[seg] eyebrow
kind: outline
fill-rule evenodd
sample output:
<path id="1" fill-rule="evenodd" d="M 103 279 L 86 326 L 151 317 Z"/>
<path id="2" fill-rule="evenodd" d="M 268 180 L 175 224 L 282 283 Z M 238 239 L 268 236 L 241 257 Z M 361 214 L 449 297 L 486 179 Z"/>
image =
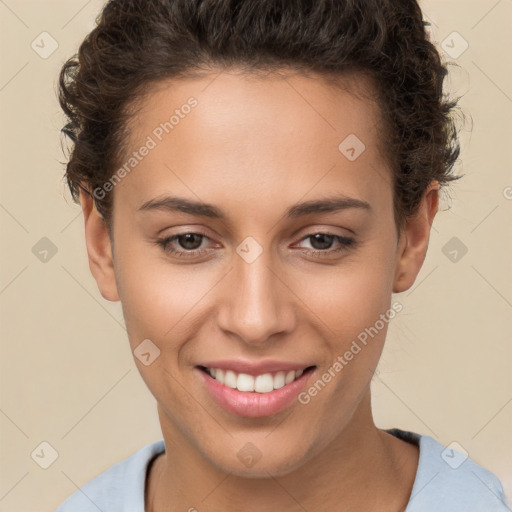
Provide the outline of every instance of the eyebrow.
<path id="1" fill-rule="evenodd" d="M 166 196 L 145 201 L 138 210 L 143 212 L 160 210 L 173 212 L 178 211 L 193 215 L 202 216 L 217 219 L 225 220 L 227 216 L 222 210 L 211 204 L 191 200 L 174 196 Z M 321 213 L 332 212 L 349 209 L 359 209 L 370 212 L 372 211 L 372 207 L 368 202 L 355 198 L 342 195 L 316 200 L 314 200 L 298 203 L 287 209 L 284 215 L 289 218 L 295 218 L 317 213 Z"/>

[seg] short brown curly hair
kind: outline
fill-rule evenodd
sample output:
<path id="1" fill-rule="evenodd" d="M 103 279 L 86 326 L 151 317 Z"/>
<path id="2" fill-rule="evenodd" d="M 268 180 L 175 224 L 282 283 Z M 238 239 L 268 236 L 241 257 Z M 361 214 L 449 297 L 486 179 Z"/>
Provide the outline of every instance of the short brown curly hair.
<path id="1" fill-rule="evenodd" d="M 416 212 L 423 194 L 434 179 L 442 186 L 461 177 L 450 174 L 460 152 L 456 127 L 451 112 L 457 105 L 458 99 L 448 99 L 442 91 L 447 69 L 427 34 L 421 10 L 416 0 L 151 0 L 109 0 L 97 19 L 97 25 L 82 42 L 77 53 L 62 66 L 59 78 L 59 102 L 68 119 L 62 132 L 71 138 L 73 144 L 65 175 L 74 201 L 79 202 L 80 189 L 90 192 L 109 180 L 123 158 L 131 107 L 152 84 L 168 79 L 195 76 L 205 69 L 239 67 L 245 70 L 276 71 L 286 68 L 331 77 L 342 77 L 354 72 L 371 77 L 386 127 L 381 140 L 394 175 L 393 189 L 395 222 L 399 232 L 406 220 Z M 96 207 L 111 229 L 112 191 L 100 199 L 93 195 Z"/>

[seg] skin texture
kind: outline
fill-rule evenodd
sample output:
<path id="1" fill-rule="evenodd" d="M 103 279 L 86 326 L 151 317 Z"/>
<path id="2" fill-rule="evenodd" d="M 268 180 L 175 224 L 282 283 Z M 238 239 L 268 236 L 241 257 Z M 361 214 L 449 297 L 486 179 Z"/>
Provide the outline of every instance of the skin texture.
<path id="1" fill-rule="evenodd" d="M 432 222 L 438 208 L 438 184 L 433 182 L 424 195 L 417 216 L 409 220 L 398 242 L 393 216 L 391 171 L 379 150 L 378 107 L 370 100 L 333 87 L 320 78 L 294 75 L 255 78 L 231 70 L 209 76 L 159 84 L 145 98 L 130 131 L 130 150 L 139 148 L 156 127 L 193 96 L 199 103 L 114 189 L 113 242 L 89 195 L 81 196 L 90 269 L 105 300 L 121 301 L 132 351 L 147 337 L 160 349 L 160 355 L 149 367 L 134 359 L 143 378 L 155 398 L 167 453 L 157 458 L 149 473 L 146 499 L 147 511 L 186 510 L 193 506 L 199 511 L 333 511 L 342 503 L 345 511 L 401 511 L 408 502 L 418 464 L 418 449 L 376 428 L 371 415 L 370 382 L 381 355 L 388 324 L 306 406 L 297 402 L 274 416 L 252 419 L 238 417 L 220 408 L 205 389 L 194 366 L 207 359 L 276 359 L 317 365 L 308 387 L 348 349 L 357 336 L 391 308 L 391 295 L 411 288 L 425 259 Z M 212 204 L 226 212 L 223 220 L 170 211 L 137 211 L 145 201 L 167 194 Z M 297 203 L 341 194 L 369 202 L 371 211 L 354 208 L 293 218 L 284 217 L 285 209 Z M 206 236 L 194 242 L 207 252 L 195 257 L 173 256 L 155 243 L 158 239 L 195 231 Z M 337 147 L 350 134 L 356 134 L 367 148 L 355 161 L 349 161 Z M 258 241 L 263 253 L 249 264 L 235 250 L 248 235 Z M 356 245 L 345 249 L 335 238 L 325 250 L 306 235 L 326 233 L 355 238 Z M 241 463 L 236 454 L 249 441 L 261 452 L 261 459 L 250 468 Z M 170 246 L 185 252 L 191 246 L 177 239 Z M 370 86 L 361 79 L 353 83 L 368 92 Z M 315 248 L 325 254 L 309 255 Z"/>

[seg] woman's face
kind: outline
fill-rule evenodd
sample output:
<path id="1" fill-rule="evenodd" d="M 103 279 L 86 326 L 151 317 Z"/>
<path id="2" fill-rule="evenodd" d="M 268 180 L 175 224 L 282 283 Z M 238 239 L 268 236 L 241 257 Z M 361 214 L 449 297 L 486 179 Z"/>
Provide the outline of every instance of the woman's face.
<path id="1" fill-rule="evenodd" d="M 389 321 L 401 308 L 391 308 L 391 294 L 410 287 L 422 263 L 421 255 L 405 259 L 402 238 L 398 246 L 393 214 L 391 171 L 377 148 L 379 136 L 376 105 L 314 79 L 297 76 L 257 78 L 227 73 L 168 83 L 149 93 L 131 126 L 129 163 L 114 188 L 113 266 L 106 264 L 109 252 L 93 272 L 105 299 L 121 300 L 131 348 L 142 377 L 157 400 L 164 438 L 224 470 L 239 475 L 285 474 L 301 466 L 345 433 L 366 427 L 371 421 L 368 396 L 371 378 L 379 360 Z M 227 384 L 207 374 L 203 367 L 220 368 Z M 290 371 L 308 369 L 290 384 Z M 90 258 L 94 242 L 92 228 L 88 235 Z M 256 384 L 257 391 L 239 391 L 232 386 L 249 389 Z M 415 241 L 419 254 L 427 247 Z"/>

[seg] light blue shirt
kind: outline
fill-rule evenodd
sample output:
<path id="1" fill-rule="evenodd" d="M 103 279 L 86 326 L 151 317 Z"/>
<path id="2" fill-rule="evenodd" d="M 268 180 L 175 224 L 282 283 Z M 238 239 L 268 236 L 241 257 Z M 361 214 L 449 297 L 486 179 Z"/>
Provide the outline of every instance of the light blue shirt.
<path id="1" fill-rule="evenodd" d="M 410 499 L 405 512 L 509 512 L 502 485 L 495 475 L 475 462 L 460 451 L 444 446 L 428 435 L 423 435 L 394 428 L 385 431 L 399 438 L 419 445 L 419 461 Z M 84 485 L 62 503 L 55 512 L 144 512 L 146 475 L 149 464 L 156 456 L 165 451 L 164 440 L 159 440 L 142 448 L 127 458 L 114 465 Z"/>

